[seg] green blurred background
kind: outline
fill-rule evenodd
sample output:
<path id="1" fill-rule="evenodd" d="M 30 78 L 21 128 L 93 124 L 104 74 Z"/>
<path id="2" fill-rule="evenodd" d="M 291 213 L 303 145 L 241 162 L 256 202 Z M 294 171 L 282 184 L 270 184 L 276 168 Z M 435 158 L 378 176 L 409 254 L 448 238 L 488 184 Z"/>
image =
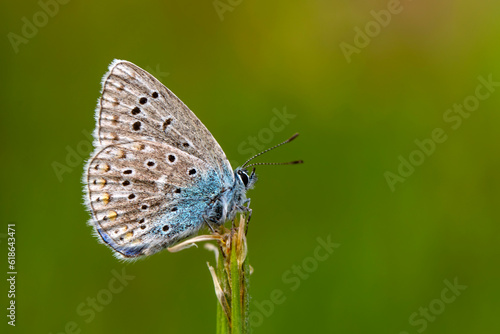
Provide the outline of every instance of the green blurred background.
<path id="1" fill-rule="evenodd" d="M 121 263 L 92 236 L 82 198 L 83 160 L 89 157 L 87 133 L 94 129 L 94 110 L 100 89 L 100 81 L 113 58 L 129 60 L 153 73 L 197 114 L 222 146 L 233 165 L 245 161 L 252 152 L 280 141 L 299 131 L 301 135 L 295 142 L 266 156 L 258 161 L 305 160 L 305 165 L 257 168 L 261 180 L 251 192 L 253 215 L 248 237 L 253 274 L 251 284 L 253 333 L 498 333 L 499 327 L 500 288 L 498 205 L 499 201 L 500 87 L 479 87 L 483 100 L 474 99 L 480 77 L 500 82 L 499 3 L 495 1 L 402 1 L 398 7 L 391 1 L 215 1 L 72 1 L 54 6 L 51 0 L 1 1 L 2 63 L 0 137 L 2 141 L 1 242 L 3 270 L 7 272 L 6 223 L 17 223 L 17 326 L 12 329 L 3 313 L 1 327 L 19 333 L 215 333 L 215 297 L 207 264 L 214 256 L 202 248 L 171 254 L 166 251 L 136 263 Z M 436 127 L 443 130 L 447 139 L 423 159 L 414 140 L 427 142 Z M 410 156 L 420 164 L 390 187 L 385 172 L 397 174 L 401 157 L 409 162 Z M 444 119 L 453 105 L 465 103 L 474 111 L 449 123 Z M 319 239 L 341 245 L 330 254 L 317 251 Z M 1 287 L 4 313 L 8 303 L 5 278 Z M 116 273 L 129 275 L 123 284 L 114 280 Z M 445 288 L 455 283 L 461 286 L 454 292 Z"/>

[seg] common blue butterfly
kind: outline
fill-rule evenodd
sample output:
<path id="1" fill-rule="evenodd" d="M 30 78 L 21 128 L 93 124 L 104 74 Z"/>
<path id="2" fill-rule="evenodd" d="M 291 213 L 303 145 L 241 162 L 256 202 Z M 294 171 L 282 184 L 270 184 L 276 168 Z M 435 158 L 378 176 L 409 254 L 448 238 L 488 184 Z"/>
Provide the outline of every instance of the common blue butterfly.
<path id="1" fill-rule="evenodd" d="M 90 222 L 100 239 L 114 250 L 116 256 L 125 260 L 153 254 L 197 233 L 203 225 L 219 225 L 234 218 L 237 213 L 248 211 L 246 191 L 252 188 L 257 180 L 254 169 L 250 173 L 246 169 L 257 164 L 248 165 L 249 160 L 243 166 L 233 170 L 222 149 L 213 136 L 189 108 L 168 89 L 146 71 L 127 61 L 114 60 L 102 81 L 102 93 L 96 109 L 95 150 L 86 165 L 83 180 L 85 187 L 85 203 L 92 216 Z M 283 143 L 293 140 L 294 136 Z"/>

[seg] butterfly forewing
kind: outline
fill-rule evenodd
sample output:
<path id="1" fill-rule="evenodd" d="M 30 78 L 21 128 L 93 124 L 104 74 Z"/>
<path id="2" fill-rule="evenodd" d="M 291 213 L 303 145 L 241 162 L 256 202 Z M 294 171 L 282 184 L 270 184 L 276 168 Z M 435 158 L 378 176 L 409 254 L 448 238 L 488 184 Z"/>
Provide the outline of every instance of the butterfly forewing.
<path id="1" fill-rule="evenodd" d="M 112 63 L 109 71 L 103 80 L 103 89 L 97 112 L 98 134 L 100 145 L 106 145 L 121 142 L 140 140 L 154 141 L 167 144 L 177 148 L 204 161 L 214 168 L 217 173 L 229 183 L 233 180 L 232 169 L 222 149 L 213 136 L 189 108 L 168 89 L 156 79 L 148 73 L 130 62 L 116 60 Z"/>

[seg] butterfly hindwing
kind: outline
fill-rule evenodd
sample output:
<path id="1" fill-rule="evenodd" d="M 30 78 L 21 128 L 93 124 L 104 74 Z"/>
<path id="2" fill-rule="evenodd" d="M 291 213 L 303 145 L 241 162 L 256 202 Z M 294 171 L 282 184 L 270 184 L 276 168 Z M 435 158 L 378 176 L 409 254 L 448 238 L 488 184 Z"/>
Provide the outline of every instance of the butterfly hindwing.
<path id="1" fill-rule="evenodd" d="M 196 232 L 203 225 L 203 214 L 211 199 L 216 196 L 222 186 L 220 179 L 212 168 L 204 161 L 167 144 L 150 141 L 135 141 L 127 143 L 111 144 L 100 150 L 89 162 L 87 168 L 87 202 L 93 217 L 93 224 L 103 241 L 124 257 L 133 257 L 152 254 Z"/>

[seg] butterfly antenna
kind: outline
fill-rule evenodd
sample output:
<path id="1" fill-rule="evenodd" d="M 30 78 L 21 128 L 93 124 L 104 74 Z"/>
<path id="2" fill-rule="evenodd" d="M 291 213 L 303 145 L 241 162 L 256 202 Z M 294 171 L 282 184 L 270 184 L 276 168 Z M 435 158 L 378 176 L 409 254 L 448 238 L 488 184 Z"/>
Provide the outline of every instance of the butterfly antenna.
<path id="1" fill-rule="evenodd" d="M 296 133 L 295 134 L 285 141 L 281 143 L 267 149 L 255 155 L 246 161 L 241 167 L 242 169 L 248 167 L 257 165 L 270 164 L 291 164 L 302 163 L 302 161 L 297 161 L 285 163 L 260 163 L 249 165 L 247 164 L 251 161 L 257 157 L 272 150 L 292 141 L 293 140 L 300 134 Z"/>
<path id="2" fill-rule="evenodd" d="M 260 165 L 285 165 L 302 164 L 303 162 L 303 160 L 295 160 L 297 161 L 285 162 L 274 162 L 268 163 L 264 162 L 258 163 L 254 163 L 247 166 L 246 166 L 247 168 Z"/>

